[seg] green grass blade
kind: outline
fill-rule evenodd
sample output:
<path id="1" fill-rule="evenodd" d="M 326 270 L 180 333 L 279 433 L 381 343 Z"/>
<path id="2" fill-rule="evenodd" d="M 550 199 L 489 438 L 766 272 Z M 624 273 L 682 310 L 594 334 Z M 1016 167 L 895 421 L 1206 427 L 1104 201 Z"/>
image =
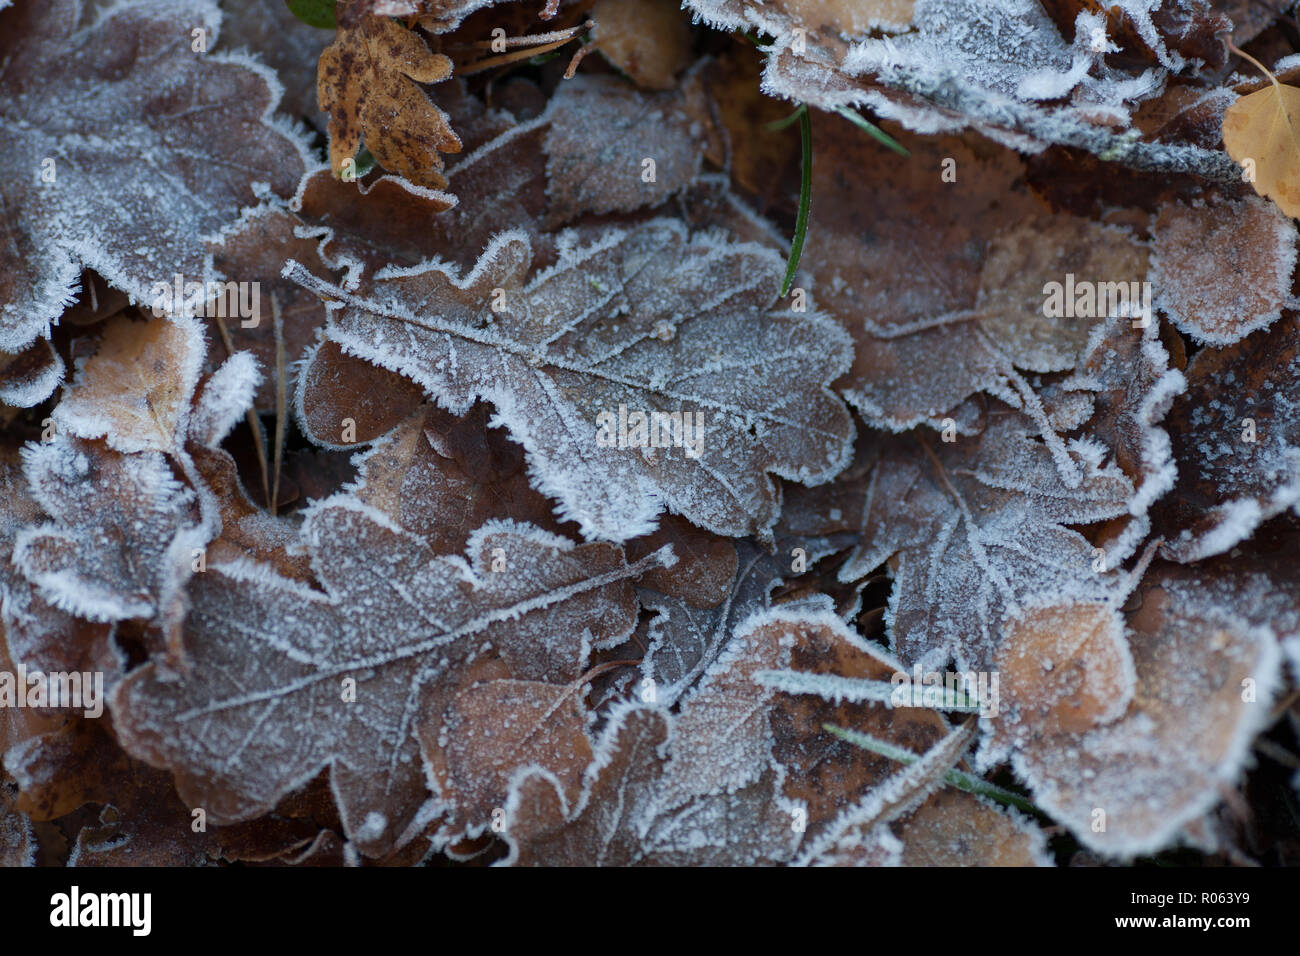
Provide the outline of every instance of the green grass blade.
<path id="1" fill-rule="evenodd" d="M 801 190 L 795 232 L 786 271 L 779 295 L 783 298 L 788 294 L 798 268 L 806 233 L 810 206 L 812 179 L 812 149 L 810 111 L 803 105 L 798 116 L 800 125 L 802 152 L 801 171 Z"/>
<path id="2" fill-rule="evenodd" d="M 1005 805 L 1010 805 L 1029 813 L 1041 813 L 1034 805 L 1023 797 L 980 778 L 957 769 L 950 769 L 945 774 L 945 782 L 961 790 L 987 797 Z M 861 748 L 907 765 L 914 763 L 920 758 L 912 752 L 863 733 L 842 728 L 826 722 L 822 728 L 835 736 Z"/>
<path id="3" fill-rule="evenodd" d="M 878 127 L 865 119 L 853 110 L 847 107 L 838 107 L 837 112 L 843 117 L 866 132 L 883 145 L 905 157 L 910 157 L 910 152 L 890 136 Z"/>
<path id="4" fill-rule="evenodd" d="M 768 131 L 778 131 L 786 128 L 800 119 L 803 114 L 807 111 L 807 105 L 801 105 L 787 117 L 764 125 Z"/>

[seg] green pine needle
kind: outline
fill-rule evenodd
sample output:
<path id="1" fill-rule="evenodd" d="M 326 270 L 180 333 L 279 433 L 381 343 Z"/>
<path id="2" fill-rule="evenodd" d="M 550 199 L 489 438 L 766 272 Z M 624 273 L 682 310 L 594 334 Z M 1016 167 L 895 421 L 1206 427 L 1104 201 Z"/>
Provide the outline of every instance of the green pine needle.
<path id="1" fill-rule="evenodd" d="M 910 152 L 890 136 L 878 127 L 865 119 L 848 107 L 837 107 L 836 111 L 842 116 L 869 134 L 883 145 L 905 157 L 910 157 Z"/>
<path id="2" fill-rule="evenodd" d="M 801 174 L 801 190 L 795 232 L 784 278 L 780 292 L 780 297 L 785 297 L 789 292 L 797 272 L 806 233 L 810 206 L 812 182 L 812 149 L 810 112 L 804 103 L 797 112 L 800 125 L 802 151 Z"/>

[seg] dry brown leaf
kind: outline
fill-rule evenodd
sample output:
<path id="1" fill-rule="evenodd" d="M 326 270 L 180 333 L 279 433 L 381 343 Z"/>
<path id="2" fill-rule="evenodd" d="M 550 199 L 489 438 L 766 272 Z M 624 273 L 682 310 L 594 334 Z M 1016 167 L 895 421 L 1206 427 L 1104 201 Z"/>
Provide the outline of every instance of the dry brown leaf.
<path id="1" fill-rule="evenodd" d="M 1291 300 L 1292 278 L 1297 259 L 1297 233 L 1295 224 L 1280 213 L 1277 207 L 1253 196 L 1238 202 L 1223 201 L 1192 205 L 1172 202 L 1163 206 L 1151 226 L 1153 236 L 1151 280 L 1157 305 L 1181 331 L 1199 341 L 1218 346 L 1231 344 L 1276 321 Z"/>
<path id="2" fill-rule="evenodd" d="M 166 672 L 157 661 L 135 670 L 115 688 L 111 700 L 117 734 L 128 752 L 174 772 L 184 802 L 205 809 L 214 824 L 256 818 L 327 766 L 346 833 L 362 852 L 374 857 L 409 842 L 427 796 L 415 730 L 424 707 L 440 714 L 463 669 L 478 660 L 500 657 L 513 679 L 570 681 L 579 677 L 591 648 L 618 644 L 633 631 L 637 606 L 629 581 L 665 555 L 629 568 L 617 547 L 575 544 L 528 526 L 506 521 L 487 524 L 470 539 L 469 558 L 434 556 L 424 542 L 352 497 L 338 495 L 316 505 L 307 516 L 302 536 L 323 593 L 246 561 L 210 567 L 192 584 L 187 649 L 193 664 L 184 675 Z"/>
<path id="3" fill-rule="evenodd" d="M 462 143 L 450 126 L 447 115 L 430 101 L 418 84 L 438 83 L 451 77 L 452 63 L 445 55 L 431 53 L 419 34 L 384 16 L 368 15 L 352 26 L 341 24 L 335 42 L 322 52 L 318 70 L 318 96 L 321 109 L 329 114 L 330 164 L 336 176 L 343 174 L 364 143 L 379 164 L 423 187 L 442 190 L 446 185 L 440 153 L 459 152 Z"/>
<path id="4" fill-rule="evenodd" d="M 690 63 L 692 34 L 676 0 L 597 0 L 590 14 L 596 24 L 594 35 L 596 46 L 609 61 L 643 89 L 664 90 L 674 87 L 676 76 Z"/>

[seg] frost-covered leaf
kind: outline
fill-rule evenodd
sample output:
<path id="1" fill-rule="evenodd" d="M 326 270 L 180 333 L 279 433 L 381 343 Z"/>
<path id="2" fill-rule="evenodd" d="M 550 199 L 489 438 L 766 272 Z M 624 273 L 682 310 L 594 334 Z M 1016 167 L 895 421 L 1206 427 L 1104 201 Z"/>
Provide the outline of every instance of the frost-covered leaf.
<path id="1" fill-rule="evenodd" d="M 904 672 L 901 664 L 881 649 L 863 640 L 828 609 L 824 600 L 819 604 L 778 606 L 760 620 L 760 630 L 790 646 L 787 669 L 761 671 L 755 674 L 756 682 L 779 691 L 772 700 L 770 722 L 774 737 L 773 754 L 786 771 L 785 794 L 807 804 L 806 830 L 810 839 L 820 838 L 846 808 L 889 779 L 899 768 L 895 762 L 844 741 L 826 730 L 827 725 L 851 727 L 916 753 L 925 753 L 950 730 L 938 711 L 924 706 L 892 706 L 856 701 L 838 692 L 843 682 L 877 681 L 892 690 L 895 675 Z M 792 689 L 784 681 L 792 676 L 800 679 L 804 686 Z"/>
<path id="2" fill-rule="evenodd" d="M 240 219 L 208 243 L 215 272 L 229 282 L 238 283 L 238 308 L 230 308 L 231 298 L 227 293 L 223 317 L 205 318 L 210 340 L 221 342 L 210 353 L 205 368 L 210 371 L 226 354 L 223 346 L 227 338 L 235 350 L 253 353 L 263 373 L 256 392 L 256 409 L 267 412 L 276 410 L 278 369 L 283 355 L 286 394 L 293 394 L 297 367 L 325 320 L 325 310 L 320 300 L 280 275 L 285 262 L 291 259 L 324 269 L 317 255 L 317 241 L 294 234 L 301 221 L 279 203 L 262 203 L 244 211 Z M 331 178 L 323 169 L 316 175 Z"/>
<path id="3" fill-rule="evenodd" d="M 576 680 L 591 648 L 625 640 L 635 623 L 636 602 L 628 579 L 642 571 L 625 565 L 619 549 L 600 544 L 577 546 L 524 525 L 489 522 L 472 537 L 465 559 L 433 555 L 424 542 L 348 496 L 335 496 L 310 510 L 303 534 L 322 593 L 247 561 L 211 567 L 192 584 L 187 650 L 192 663 L 185 674 L 169 673 L 157 662 L 133 671 L 113 692 L 115 729 L 127 751 L 173 771 L 185 802 L 204 807 L 213 823 L 255 818 L 327 766 L 347 834 L 366 853 L 375 856 L 399 844 L 426 797 L 416 733 L 421 712 L 454 688 L 460 670 L 474 660 L 499 658 L 517 680 Z"/>
<path id="4" fill-rule="evenodd" d="M 14 673 L 15 665 L 26 667 L 28 672 L 101 672 L 108 683 L 117 676 L 125 663 L 111 645 L 112 625 L 80 619 L 44 600 L 38 588 L 24 576 L 13 560 L 14 541 L 24 528 L 41 520 L 41 510 L 30 492 L 18 448 L 6 446 L 0 454 L 0 489 L 5 503 L 0 515 L 0 605 L 0 672 Z M 32 713 L 32 709 L 4 708 L 21 726 L 5 731 L 0 720 L 0 752 L 30 731 L 20 715 Z"/>
<path id="5" fill-rule="evenodd" d="M 8 784 L 0 783 L 0 866 L 7 867 L 35 866 L 38 848 L 36 836 L 29 818 L 14 807 Z"/>
<path id="6" fill-rule="evenodd" d="M 424 404 L 424 396 L 420 388 L 398 374 L 345 352 L 343 346 L 331 341 L 324 341 L 309 349 L 297 377 L 294 404 L 299 426 L 313 441 L 328 448 L 345 449 L 357 443 L 369 443 L 385 435 L 413 414 Z"/>
<path id="7" fill-rule="evenodd" d="M 328 338 L 354 354 L 413 379 L 455 414 L 481 398 L 494 404 L 499 421 L 525 449 L 536 488 L 559 501 L 560 514 L 588 535 L 622 541 L 651 530 L 660 511 L 669 510 L 718 533 L 739 534 L 771 528 L 780 506 L 770 473 L 811 484 L 827 480 L 847 462 L 853 429 L 846 411 L 824 385 L 849 364 L 848 343 L 832 322 L 814 312 L 800 315 L 771 306 L 780 260 L 766 248 L 728 242 L 714 234 L 690 235 L 678 221 L 657 219 L 629 229 L 608 229 L 598 241 L 582 248 L 561 240 L 557 265 L 530 276 L 531 245 L 525 235 L 511 231 L 496 238 L 469 274 L 438 264 L 383 273 L 360 294 L 338 289 L 295 266 L 295 279 L 344 303 L 327 330 Z M 662 416 L 650 435 L 651 413 Z M 665 421 L 682 426 L 665 434 Z"/>
<path id="8" fill-rule="evenodd" d="M 493 236 L 507 229 L 526 229 L 537 243 L 542 227 L 551 229 L 587 212 L 630 212 L 662 201 L 688 188 L 700 170 L 701 142 L 708 130 L 700 118 L 707 111 L 697 70 L 678 90 L 644 94 L 611 77 L 581 75 L 562 84 L 541 115 L 520 124 L 499 111 L 487 111 L 459 86 L 446 105 L 454 123 L 462 132 L 468 152 L 448 168 L 446 190 L 426 189 L 396 177 L 369 177 L 354 184 L 340 182 L 323 169 L 304 178 L 293 204 L 301 234 L 321 239 L 320 256 L 330 268 L 345 269 L 347 286 L 387 266 L 413 266 L 434 258 L 470 267 Z M 539 266 L 554 259 L 550 240 L 533 257 Z"/>
<path id="9" fill-rule="evenodd" d="M 48 398 L 62 381 L 65 373 L 64 363 L 48 340 L 38 340 L 16 353 L 0 352 L 0 403 L 23 408 L 35 406 Z"/>
<path id="10" fill-rule="evenodd" d="M 971 138 L 904 139 L 913 156 L 903 161 L 860 131 L 818 124 L 814 128 L 814 196 L 838 196 L 838 201 L 814 202 L 803 260 L 812 277 L 816 301 L 838 318 L 855 339 L 854 368 L 836 385 L 873 425 L 897 432 L 924 421 L 938 422 L 967 397 L 984 389 L 1003 397 L 1027 390 L 1015 369 L 1047 373 L 1073 367 L 1108 308 L 1094 299 L 1092 307 L 1074 295 L 1070 274 L 1088 283 L 1122 283 L 1125 294 L 1146 275 L 1146 253 L 1128 231 L 1070 215 L 1045 216 L 1023 185 L 1023 163 L 1013 152 Z M 1057 314 L 1051 314 L 1050 283 L 1059 284 Z M 953 183 L 941 178 L 946 167 L 954 173 Z"/>
<path id="11" fill-rule="evenodd" d="M 301 144 L 270 118 L 278 90 L 270 72 L 244 55 L 194 51 L 192 31 L 201 30 L 208 52 L 218 40 L 219 10 L 211 0 L 127 0 L 100 10 L 73 0 L 25 1 L 0 13 L 0 60 L 7 64 L 0 82 L 1 151 L 31 164 L 19 175 L 7 177 L 0 191 L 6 212 L 0 266 L 0 348 L 16 352 L 44 333 L 70 303 L 84 265 L 141 302 L 152 302 L 154 283 L 170 284 L 177 273 L 195 279 L 203 276 L 203 236 L 219 229 L 253 201 L 261 183 L 282 196 L 291 195 L 305 166 Z M 204 148 L 214 128 L 224 131 L 220 148 Z M 98 50 L 98 55 L 69 55 L 69 50 Z"/>
<path id="12" fill-rule="evenodd" d="M 1156 530 L 1165 537 L 1161 555 L 1184 563 L 1224 552 L 1253 533 L 1260 523 L 1300 502 L 1300 395 L 1296 391 L 1300 376 L 1300 324 L 1292 315 L 1224 349 L 1204 349 L 1188 364 L 1188 391 L 1175 402 L 1167 421 L 1180 474 L 1173 490 L 1155 509 Z"/>
<path id="13" fill-rule="evenodd" d="M 965 866 L 988 867 L 1026 866 L 1052 866 L 1044 832 L 1016 811 L 1004 809 L 989 800 L 948 788 L 935 792 L 915 811 L 893 824 L 893 831 L 903 845 L 901 864 L 905 866 Z"/>
<path id="14" fill-rule="evenodd" d="M 1031 788 L 1036 805 L 1066 825 L 1086 845 L 1115 856 L 1128 857 L 1162 849 L 1177 840 L 1180 829 L 1219 802 L 1223 785 L 1231 785 L 1243 769 L 1253 737 L 1269 720 L 1270 702 L 1280 680 L 1281 655 L 1275 634 L 1208 596 L 1198 570 L 1165 565 L 1151 568 L 1139 590 L 1141 604 L 1129 618 L 1127 636 L 1136 675 L 1136 691 L 1126 711 L 1117 720 L 1087 729 L 1050 732 L 1043 725 L 1012 753 L 1012 765 Z"/>
<path id="15" fill-rule="evenodd" d="M 680 734 L 671 715 L 655 708 L 626 706 L 613 714 L 596 744 L 595 759 L 587 771 L 581 796 L 571 807 L 556 779 L 541 768 L 522 771 L 512 785 L 503 834 L 512 849 L 506 862 L 516 865 L 622 866 L 637 865 L 751 865 L 777 863 L 788 859 L 799 840 L 791 811 L 798 807 L 778 794 L 778 773 L 769 767 L 733 791 L 708 791 L 674 808 L 665 808 L 659 792 L 668 754 L 683 752 L 695 742 Z"/>
<path id="16" fill-rule="evenodd" d="M 924 134 L 950 132 L 970 126 L 1011 145 L 1036 150 L 1049 143 L 1066 144 L 1137 166 L 1206 170 L 1225 180 L 1233 175 L 1227 158 L 1208 150 L 1151 143 L 1116 135 L 1108 126 L 1126 124 L 1136 103 L 1161 93 L 1166 76 L 1189 67 L 1189 57 L 1222 58 L 1222 46 L 1212 37 L 1214 20 L 1199 13 L 1206 24 L 1155 23 L 1159 16 L 1148 4 L 1127 4 L 1124 10 L 1157 63 L 1137 76 L 1109 62 L 1108 53 L 1117 49 L 1103 10 L 1081 12 L 1064 37 L 1038 0 L 915 0 L 915 4 L 814 4 L 758 3 L 745 0 L 690 0 L 690 6 L 711 24 L 728 29 L 756 27 L 771 35 L 762 87 L 770 95 L 813 104 L 827 110 L 862 106 Z"/>
<path id="17" fill-rule="evenodd" d="M 1156 501 L 1173 487 L 1177 474 L 1168 433 L 1160 426 L 1175 397 L 1187 387 L 1182 373 L 1170 367 L 1171 358 L 1158 337 L 1159 327 L 1154 320 L 1137 330 L 1129 318 L 1121 316 L 1096 328 L 1086 353 L 1074 374 L 1064 383 L 1065 395 L 1088 396 L 1090 416 L 1083 429 L 1088 438 L 1102 442 L 1111 458 L 1133 484 L 1135 490 L 1127 509 L 1134 520 L 1120 521 L 1112 532 L 1095 541 L 1104 551 L 1111 567 L 1131 554 L 1149 529 L 1148 511 Z"/>
<path id="18" fill-rule="evenodd" d="M 366 16 L 393 17 L 407 19 L 418 18 L 423 27 L 435 33 L 451 32 L 469 15 L 481 9 L 505 2 L 505 0 L 348 0 L 339 13 L 339 21 L 348 25 L 354 25 Z"/>
<path id="19" fill-rule="evenodd" d="M 914 433 L 892 440 L 879 462 L 859 486 L 867 502 L 863 509 L 862 540 L 841 571 L 842 579 L 858 578 L 889 560 L 894 579 L 889 612 L 891 646 L 904 662 L 937 671 L 952 655 L 962 670 L 990 671 L 1002 636 L 1001 622 L 1005 610 L 1034 595 L 1055 593 L 1078 600 L 1104 601 L 1113 593 L 1115 561 L 1098 567 L 1092 543 L 1066 524 L 1089 524 L 1128 514 L 1133 491 L 1129 479 L 1091 442 L 1071 442 L 1068 455 L 1083 477 L 1078 487 L 1070 488 L 1061 480 L 1049 449 L 1031 436 L 1029 421 L 1017 412 L 994 411 L 983 434 L 946 444 Z"/>
<path id="20" fill-rule="evenodd" d="M 530 487 L 521 447 L 509 441 L 502 430 L 487 427 L 491 412 L 479 403 L 460 419 L 430 405 L 422 406 L 358 459 L 358 475 L 355 490 L 358 499 L 384 513 L 403 528 L 423 537 L 435 554 L 460 554 L 473 531 L 490 519 L 508 518 L 557 532 L 562 530 L 553 517 L 550 502 Z M 657 549 L 653 547 L 635 556 L 642 557 Z"/>
<path id="21" fill-rule="evenodd" d="M 197 515 L 194 493 L 179 483 L 161 453 L 148 451 L 132 455 L 117 454 L 99 443 L 59 435 L 49 443 L 30 444 L 23 449 L 23 467 L 34 497 L 52 521 L 24 528 L 17 536 L 13 561 L 53 606 L 96 622 L 161 617 L 168 626 L 176 626 L 183 601 L 183 584 L 192 572 L 193 550 L 202 550 L 211 533 Z"/>
<path id="22" fill-rule="evenodd" d="M 1206 0 L 1164 0 L 1116 3 L 1107 8 L 1100 0 L 1044 0 L 1043 5 L 1066 39 L 1073 35 L 1076 20 L 1080 13 L 1102 13 L 1105 17 L 1105 30 L 1114 47 L 1110 57 L 1117 62 L 1163 63 L 1173 54 L 1199 59 L 1216 69 L 1224 65 L 1227 50 L 1222 35 L 1231 28 L 1227 19 L 1218 14 Z"/>
<path id="23" fill-rule="evenodd" d="M 701 143 L 705 128 L 698 118 L 705 109 L 697 77 L 687 78 L 680 93 L 642 94 L 613 77 L 585 76 L 564 84 L 541 121 L 549 126 L 543 145 L 547 158 L 547 193 L 551 203 L 543 223 L 548 229 L 588 212 L 598 214 L 655 206 L 696 179 L 702 158 Z"/>
<path id="24" fill-rule="evenodd" d="M 145 323 L 120 316 L 107 323 L 98 350 L 77 369 L 74 382 L 53 414 L 57 428 L 81 439 L 103 439 L 110 448 L 123 453 L 147 452 L 178 452 L 185 438 L 192 401 L 207 348 L 198 320 L 183 318 L 171 321 L 159 317 Z"/>
<path id="25" fill-rule="evenodd" d="M 221 448 L 191 447 L 195 470 L 218 504 L 221 533 L 206 546 L 205 562 L 216 564 L 247 558 L 273 566 L 281 575 L 307 582 L 312 580 L 308 559 L 297 548 L 290 548 L 298 542 L 297 526 L 290 520 L 272 515 L 254 505 L 239 478 L 235 460 Z"/>
<path id="26" fill-rule="evenodd" d="M 697 530 L 676 518 L 667 518 L 654 534 L 628 543 L 630 554 L 652 550 L 662 542 L 671 543 L 679 561 L 673 568 L 648 575 L 639 583 L 638 594 L 643 607 L 654 614 L 645 627 L 646 646 L 642 655 L 638 690 L 652 685 L 657 703 L 671 707 L 715 661 L 738 623 L 768 605 L 771 591 L 779 585 L 785 570 L 779 557 L 750 541 L 730 542 Z"/>
<path id="27" fill-rule="evenodd" d="M 316 837 L 319 826 L 287 805 L 263 820 L 231 827 L 194 827 L 195 817 L 176 795 L 169 775 L 125 756 L 98 722 L 79 720 L 7 754 L 7 764 L 21 787 L 19 801 L 36 820 L 47 820 L 87 804 L 100 804 L 97 820 L 89 814 L 74 816 L 67 864 L 78 867 L 113 866 L 204 866 L 217 859 L 263 863 L 304 848 Z"/>
<path id="28" fill-rule="evenodd" d="M 451 820 L 443 824 L 447 832 L 478 834 L 492 829 L 493 811 L 505 805 L 512 776 L 520 766 L 538 766 L 561 782 L 566 799 L 575 802 L 581 791 L 584 772 L 594 757 L 586 729 L 587 717 L 582 701 L 581 679 L 568 685 L 500 678 L 477 681 L 452 697 L 440 721 L 425 724 L 421 731 L 422 751 L 443 798 L 451 807 Z"/>
<path id="29" fill-rule="evenodd" d="M 236 352 L 204 380 L 195 399 L 188 425 L 189 438 L 200 446 L 214 448 L 222 442 L 253 404 L 255 394 L 262 377 L 257 360 L 251 352 Z"/>
<path id="30" fill-rule="evenodd" d="M 819 836 L 809 840 L 801 850 L 799 862 L 810 865 L 846 862 L 845 857 L 855 856 L 863 840 L 874 842 L 873 830 L 916 808 L 933 792 L 942 785 L 944 773 L 963 756 L 975 734 L 975 722 L 971 720 L 948 733 L 914 762 L 897 771 L 836 817 Z"/>
<path id="31" fill-rule="evenodd" d="M 385 16 L 367 15 L 353 23 L 341 22 L 335 41 L 322 52 L 318 68 L 318 97 L 321 109 L 329 114 L 330 164 L 336 176 L 346 173 L 345 163 L 354 159 L 363 143 L 381 166 L 427 188 L 442 189 L 446 185 L 440 153 L 459 152 L 462 143 L 449 124 L 447 115 L 433 103 L 419 85 L 445 81 L 452 73 L 452 62 L 441 54 L 431 53 L 421 36 Z"/>
<path id="32" fill-rule="evenodd" d="M 1229 345 L 1276 321 L 1291 301 L 1291 285 L 1297 258 L 1297 233 L 1295 224 L 1271 204 L 1252 196 L 1238 202 L 1222 201 L 1210 204 L 1166 203 L 1153 223 L 1152 283 L 1156 291 L 1156 304 L 1180 330 L 1197 340 L 1216 346 Z"/>
<path id="33" fill-rule="evenodd" d="M 273 69 L 284 90 L 281 108 L 292 117 L 307 119 L 323 131 L 326 122 L 317 109 L 316 88 L 316 68 L 320 54 L 332 37 L 323 24 L 306 25 L 287 0 L 219 0 L 225 14 L 223 42 L 232 49 L 248 49 Z M 336 0 L 307 0 L 332 14 Z"/>
<path id="34" fill-rule="evenodd" d="M 992 721 L 994 740 L 1009 740 L 1022 747 L 1030 744 L 1039 735 L 1082 734 L 1113 721 L 1125 712 L 1135 693 L 1136 677 L 1122 618 L 1114 607 L 1103 603 L 1048 601 L 1022 608 L 1002 622 L 1003 637 L 996 658 L 1000 686 L 999 719 Z"/>

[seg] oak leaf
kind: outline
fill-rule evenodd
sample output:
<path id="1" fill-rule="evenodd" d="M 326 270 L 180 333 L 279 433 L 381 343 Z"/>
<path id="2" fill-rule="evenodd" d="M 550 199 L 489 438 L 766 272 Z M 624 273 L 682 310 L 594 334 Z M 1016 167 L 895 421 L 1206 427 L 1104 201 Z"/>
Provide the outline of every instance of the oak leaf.
<path id="1" fill-rule="evenodd" d="M 468 275 L 438 264 L 380 274 L 363 293 L 340 289 L 295 266 L 295 279 L 342 304 L 326 335 L 349 352 L 410 377 L 455 413 L 480 398 L 494 403 L 499 421 L 525 449 L 536 488 L 559 502 L 561 518 L 578 522 L 583 534 L 619 541 L 647 532 L 665 508 L 718 533 L 741 534 L 770 528 L 780 508 L 770 472 L 809 484 L 827 480 L 846 463 L 853 429 L 847 413 L 824 385 L 848 364 L 848 344 L 832 322 L 813 312 L 798 316 L 772 307 L 772 285 L 780 260 L 766 249 L 708 234 L 692 235 L 675 220 L 656 219 L 627 230 L 609 228 L 597 242 L 580 248 L 560 237 L 558 264 L 529 277 L 532 248 L 526 236 L 516 231 L 497 236 Z M 632 414 L 682 415 L 678 439 L 640 439 Z M 703 426 L 694 439 L 685 430 L 686 413 Z"/>
<path id="2" fill-rule="evenodd" d="M 888 560 L 894 581 L 889 610 L 891 648 L 906 663 L 937 671 L 951 656 L 962 670 L 991 671 L 1001 638 L 1004 611 L 1043 593 L 1104 602 L 1118 585 L 1113 571 L 1121 557 L 1097 565 L 1093 544 L 1066 524 L 1089 524 L 1128 514 L 1133 485 L 1094 442 L 1072 441 L 1068 453 L 1084 476 L 1077 488 L 1068 487 L 1057 473 L 1049 448 L 1032 437 L 1022 414 L 993 412 L 983 434 L 942 444 L 915 434 L 893 440 L 863 484 L 862 540 L 840 572 L 844 579 L 860 578 Z"/>
<path id="3" fill-rule="evenodd" d="M 330 164 L 336 176 L 345 173 L 347 161 L 353 161 L 363 142 L 380 165 L 422 186 L 442 190 L 446 185 L 440 153 L 459 152 L 462 143 L 449 124 L 446 114 L 431 102 L 418 84 L 436 83 L 451 77 L 452 63 L 445 55 L 431 53 L 419 34 L 384 16 L 368 15 L 351 26 L 341 23 L 336 39 L 321 55 L 318 71 L 318 95 L 321 109 L 329 114 Z"/>
<path id="4" fill-rule="evenodd" d="M 314 572 L 326 590 L 316 591 L 248 561 L 212 566 L 194 582 L 186 651 L 193 664 L 185 674 L 169 673 L 156 661 L 134 671 L 116 687 L 111 698 L 115 727 L 126 751 L 172 771 L 185 803 L 204 807 L 214 824 L 258 817 L 326 767 L 347 835 L 369 856 L 405 843 L 427 797 L 415 729 L 422 709 L 454 687 L 459 670 L 477 659 L 499 657 L 517 680 L 576 679 L 591 648 L 624 641 L 635 623 L 636 604 L 629 580 L 639 573 L 610 545 L 576 545 L 524 525 L 498 521 L 481 527 L 468 544 L 469 560 L 433 555 L 424 542 L 348 496 L 335 496 L 310 509 L 303 530 Z M 493 562 L 504 559 L 510 572 L 493 573 Z"/>
<path id="5" fill-rule="evenodd" d="M 193 50 L 194 30 L 203 36 L 206 50 L 217 41 L 220 12 L 211 0 L 127 0 L 100 11 L 77 0 L 25 2 L 0 12 L 0 57 L 7 65 L 0 86 L 0 109 L 4 116 L 0 145 L 8 155 L 29 157 L 33 173 L 9 178 L 0 189 L 6 211 L 0 265 L 0 350 L 18 351 L 46 332 L 71 301 L 84 265 L 139 302 L 152 302 L 154 283 L 170 283 L 176 273 L 195 279 L 204 275 L 203 236 L 220 229 L 255 201 L 258 182 L 284 197 L 291 195 L 305 166 L 305 146 L 271 117 L 277 95 L 272 73 L 246 56 Z M 216 127 L 229 132 L 220 149 L 201 148 Z M 68 56 L 73 48 L 100 50 L 99 56 Z"/>

